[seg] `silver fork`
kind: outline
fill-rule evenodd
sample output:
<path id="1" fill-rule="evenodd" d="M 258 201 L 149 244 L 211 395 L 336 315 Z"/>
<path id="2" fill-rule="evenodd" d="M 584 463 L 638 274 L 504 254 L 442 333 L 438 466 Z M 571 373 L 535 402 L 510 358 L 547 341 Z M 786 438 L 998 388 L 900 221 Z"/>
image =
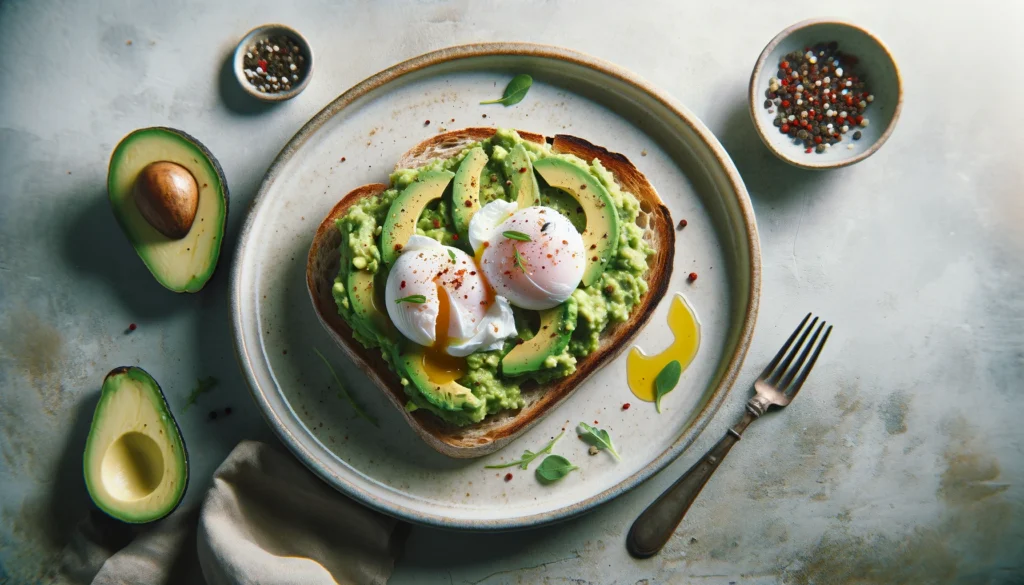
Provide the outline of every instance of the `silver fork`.
<path id="1" fill-rule="evenodd" d="M 687 511 L 719 465 L 750 423 L 760 417 L 770 406 L 785 407 L 795 398 L 813 367 L 832 330 L 832 325 L 820 336 L 827 323 L 823 321 L 816 327 L 819 319 L 808 314 L 753 384 L 755 395 L 748 401 L 743 418 L 713 447 L 640 515 L 632 525 L 626 540 L 627 549 L 633 557 L 646 558 L 654 555 L 667 543 Z M 809 343 L 804 344 L 813 329 Z"/>

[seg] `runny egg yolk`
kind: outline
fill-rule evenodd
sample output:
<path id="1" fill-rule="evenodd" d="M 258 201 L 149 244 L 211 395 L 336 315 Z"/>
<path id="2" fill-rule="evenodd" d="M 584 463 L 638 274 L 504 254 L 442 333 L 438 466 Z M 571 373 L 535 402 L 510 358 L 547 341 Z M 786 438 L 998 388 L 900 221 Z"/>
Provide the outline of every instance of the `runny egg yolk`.
<path id="1" fill-rule="evenodd" d="M 491 305 L 495 302 L 495 298 L 496 294 L 492 285 L 488 280 L 486 275 L 482 268 L 483 264 L 482 258 L 485 250 L 489 247 L 489 243 L 484 241 L 482 245 L 476 253 L 474 257 L 477 272 L 483 282 L 486 297 L 485 300 L 486 303 L 485 310 L 489 309 Z"/>
<path id="2" fill-rule="evenodd" d="M 692 310 L 682 296 L 677 294 L 671 301 L 668 317 L 668 326 L 674 337 L 673 343 L 663 352 L 649 356 L 637 347 L 633 347 L 627 357 L 627 378 L 629 387 L 636 397 L 645 401 L 654 402 L 656 397 L 654 383 L 659 373 L 673 360 L 678 360 L 684 371 L 696 355 L 700 342 L 700 326 Z"/>
<path id="3" fill-rule="evenodd" d="M 467 368 L 465 358 L 448 355 L 446 350 L 449 343 L 449 336 L 448 332 L 451 313 L 451 304 L 447 293 L 438 283 L 437 287 L 439 308 L 435 326 L 435 340 L 432 346 L 426 348 L 423 354 L 423 368 L 431 382 L 440 385 L 452 382 L 465 375 Z"/>

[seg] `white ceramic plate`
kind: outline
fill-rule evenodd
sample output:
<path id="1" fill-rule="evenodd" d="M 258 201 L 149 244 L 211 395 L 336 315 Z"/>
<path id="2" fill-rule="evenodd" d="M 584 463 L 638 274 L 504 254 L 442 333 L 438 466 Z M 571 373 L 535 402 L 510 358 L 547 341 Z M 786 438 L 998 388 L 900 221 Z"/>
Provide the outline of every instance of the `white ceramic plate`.
<path id="1" fill-rule="evenodd" d="M 717 140 L 691 113 L 629 72 L 576 52 L 541 45 L 500 43 L 454 47 L 412 59 L 365 80 L 328 105 L 291 140 L 269 169 L 245 224 L 233 274 L 232 309 L 238 355 L 255 398 L 272 427 L 300 460 L 334 487 L 381 511 L 417 522 L 455 528 L 507 529 L 544 524 L 577 515 L 639 484 L 679 455 L 703 429 L 734 381 L 753 332 L 760 283 L 760 255 L 752 208 L 739 175 Z M 441 130 L 483 125 L 519 128 L 549 135 L 567 132 L 624 154 L 651 180 L 676 220 L 686 218 L 689 224 L 677 237 L 676 263 L 669 291 L 682 291 L 701 319 L 703 340 L 697 356 L 658 415 L 652 404 L 639 402 L 626 388 L 625 353 L 597 373 L 564 404 L 508 448 L 477 460 L 453 460 L 437 453 L 421 441 L 368 379 L 336 348 L 318 323 L 305 289 L 304 264 L 315 228 L 339 198 L 357 185 L 385 181 L 398 157 L 411 146 Z M 516 459 L 524 449 L 540 447 L 564 428 L 568 431 L 554 450 L 581 467 L 551 487 L 538 484 L 531 470 L 485 470 L 487 464 Z M 624 459 L 618 462 L 605 453 L 592 457 L 571 429 L 582 420 L 609 430 Z M 379 429 L 360 419 L 339 395 L 313 348 L 327 355 L 358 400 L 380 420 Z M 635 342 L 649 352 L 661 351 L 672 341 L 665 322 L 670 297 L 665 297 Z M 512 74 L 529 72 L 536 80 L 525 101 L 513 107 L 477 105 L 479 101 L 500 96 Z M 696 284 L 686 283 L 691 270 L 700 274 Z"/>

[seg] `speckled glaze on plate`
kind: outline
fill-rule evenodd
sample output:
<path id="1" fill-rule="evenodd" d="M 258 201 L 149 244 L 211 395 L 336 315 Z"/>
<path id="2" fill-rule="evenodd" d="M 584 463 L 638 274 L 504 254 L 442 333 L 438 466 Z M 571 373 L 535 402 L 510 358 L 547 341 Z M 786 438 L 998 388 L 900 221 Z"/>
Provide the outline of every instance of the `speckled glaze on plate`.
<path id="1" fill-rule="evenodd" d="M 760 288 L 760 253 L 753 213 L 745 187 L 725 151 L 704 125 L 675 101 L 619 67 L 573 51 L 535 44 L 495 43 L 451 47 L 408 60 L 363 81 L 332 102 L 297 133 L 269 168 L 244 226 L 232 276 L 232 320 L 239 360 L 255 399 L 270 425 L 299 459 L 332 486 L 380 511 L 419 523 L 452 528 L 501 530 L 541 525 L 576 516 L 638 485 L 682 453 L 704 428 L 735 381 L 753 331 Z M 701 318 L 703 342 L 698 354 L 658 416 L 652 404 L 639 402 L 626 388 L 625 353 L 602 369 L 558 409 L 506 449 L 480 459 L 456 460 L 440 455 L 420 440 L 367 377 L 350 363 L 320 327 L 308 298 L 304 280 L 306 254 L 318 223 L 339 198 L 356 186 L 385 181 L 395 162 L 410 146 L 442 130 L 481 125 L 519 128 L 545 134 L 570 133 L 627 155 L 651 181 L 677 221 L 685 217 L 690 225 L 677 236 L 676 263 L 669 291 L 682 291 Z M 516 459 L 525 448 L 537 449 L 565 427 L 566 435 L 553 450 L 581 467 L 556 484 L 542 487 L 533 476 L 534 469 L 484 469 L 485 465 Z M 605 453 L 592 457 L 572 429 L 581 420 L 609 430 L 624 458 L 619 463 Z M 635 342 L 649 352 L 663 350 L 672 341 L 665 322 L 671 294 L 666 295 Z M 337 392 L 313 348 L 318 348 L 332 361 L 351 392 L 380 421 L 379 429 L 358 418 Z M 513 107 L 477 105 L 479 101 L 498 97 L 513 74 L 529 72 L 536 82 L 524 101 Z M 691 270 L 701 275 L 695 284 L 685 282 Z"/>

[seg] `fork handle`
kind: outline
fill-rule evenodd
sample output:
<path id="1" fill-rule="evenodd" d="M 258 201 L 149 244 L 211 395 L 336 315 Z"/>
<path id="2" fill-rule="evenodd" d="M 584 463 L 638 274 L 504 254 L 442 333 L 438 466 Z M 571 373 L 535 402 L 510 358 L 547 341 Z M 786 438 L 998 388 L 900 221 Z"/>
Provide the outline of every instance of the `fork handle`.
<path id="1" fill-rule="evenodd" d="M 742 432 L 758 416 L 748 410 L 743 419 L 726 433 L 714 446 L 641 514 L 633 524 L 627 536 L 626 545 L 630 554 L 638 558 L 647 558 L 657 553 L 668 541 L 692 504 L 721 462 L 735 444 L 740 440 Z"/>

